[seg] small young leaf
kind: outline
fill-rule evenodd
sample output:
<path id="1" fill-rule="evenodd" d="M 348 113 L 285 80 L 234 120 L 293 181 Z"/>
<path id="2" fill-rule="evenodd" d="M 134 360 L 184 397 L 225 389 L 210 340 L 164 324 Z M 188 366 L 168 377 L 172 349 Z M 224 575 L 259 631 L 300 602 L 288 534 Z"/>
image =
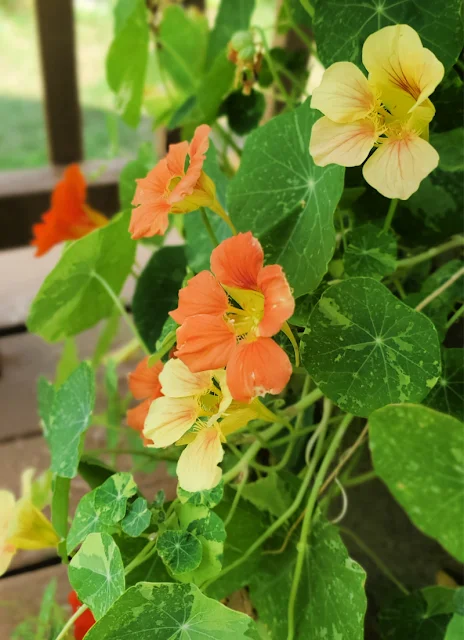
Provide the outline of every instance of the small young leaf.
<path id="1" fill-rule="evenodd" d="M 277 517 L 281 515 L 292 503 L 292 497 L 285 483 L 277 473 L 269 473 L 266 477 L 245 485 L 242 491 L 242 496 L 256 506 L 258 509 L 266 511 Z"/>
<path id="2" fill-rule="evenodd" d="M 171 246 L 162 248 L 154 253 L 138 280 L 132 304 L 132 308 L 135 322 L 144 342 L 150 350 L 154 350 L 156 342 L 170 311 L 176 308 L 178 301 L 178 293 L 184 279 L 186 270 L 185 250 L 180 246 Z"/>
<path id="3" fill-rule="evenodd" d="M 397 246 L 395 238 L 390 233 L 385 233 L 373 224 L 367 224 L 362 226 L 355 228 L 349 237 L 349 241 L 347 249 L 344 254 L 344 262 L 346 274 L 350 276 L 365 276 L 374 278 L 380 280 L 387 275 L 394 272 L 396 268 L 396 262 Z"/>
<path id="4" fill-rule="evenodd" d="M 221 481 L 220 483 L 211 489 L 192 493 L 185 490 L 178 486 L 177 493 L 179 499 L 181 503 L 189 503 L 198 506 L 205 506 L 209 508 L 214 508 L 222 500 L 224 489 L 224 483 Z"/>
<path id="5" fill-rule="evenodd" d="M 106 225 L 71 243 L 62 255 L 58 263 L 46 278 L 32 304 L 27 322 L 29 331 L 36 333 L 46 340 L 53 342 L 75 335 L 93 326 L 102 319 L 107 317 L 113 312 L 114 302 L 97 277 L 103 279 L 113 291 L 115 295 L 119 294 L 131 268 L 134 259 L 136 243 L 131 240 L 128 232 L 129 214 L 118 215 Z"/>
<path id="6" fill-rule="evenodd" d="M 119 5 L 124 4 L 124 0 L 120 0 L 115 9 L 116 24 L 115 35 L 108 52 L 106 63 L 106 75 L 109 86 L 116 95 L 116 107 L 123 120 L 130 126 L 135 128 L 139 124 L 148 58 L 149 34 L 145 0 L 134 0 L 131 4 L 130 11 L 119 9 Z M 129 5 L 125 1 L 125 10 Z"/>
<path id="7" fill-rule="evenodd" d="M 103 524 L 109 525 L 119 523 L 124 517 L 126 512 L 127 500 L 137 492 L 137 487 L 131 474 L 127 472 L 120 472 L 113 475 L 95 490 L 95 508 Z"/>
<path id="8" fill-rule="evenodd" d="M 125 590 L 124 568 L 120 551 L 110 535 L 103 533 L 92 533 L 86 538 L 81 547 L 70 563 L 68 573 L 70 583 L 81 601 L 89 606 L 96 620 L 100 619 Z"/>
<path id="9" fill-rule="evenodd" d="M 238 2 L 235 0 L 222 0 L 217 14 L 214 26 L 209 38 L 206 63 L 208 68 L 220 54 L 224 54 L 224 51 L 232 37 L 238 31 L 246 30 L 248 28 L 253 11 L 255 7 L 255 0 L 241 0 Z"/>
<path id="10" fill-rule="evenodd" d="M 175 574 L 180 574 L 193 571 L 199 566 L 202 558 L 202 546 L 200 541 L 194 535 L 182 530 L 168 530 L 161 534 L 158 540 L 157 549 L 159 554 L 168 568 Z"/>
<path id="11" fill-rule="evenodd" d="M 423 404 L 443 413 L 447 413 L 463 421 L 464 421 L 464 349 L 455 348 L 453 349 L 443 349 L 442 356 L 442 373 L 438 382 L 423 402 Z"/>
<path id="12" fill-rule="evenodd" d="M 327 289 L 311 314 L 307 330 L 302 339 L 301 348 L 302 361 L 307 370 L 324 393 L 344 410 L 359 416 L 367 416 L 376 409 L 385 405 L 398 402 L 420 402 L 435 385 L 440 374 L 440 354 L 438 338 L 433 324 L 423 314 L 416 312 L 400 301 L 382 284 L 371 278 L 351 278 Z"/>
<path id="13" fill-rule="evenodd" d="M 375 471 L 408 514 L 415 525 L 426 534 L 438 540 L 446 550 L 460 560 L 464 561 L 464 539 L 462 535 L 462 505 L 464 498 L 464 481 L 462 470 L 464 443 L 464 426 L 459 420 L 420 405 L 386 406 L 370 415 L 370 445 Z"/>
<path id="14" fill-rule="evenodd" d="M 138 537 L 150 524 L 152 515 L 147 506 L 147 502 L 144 498 L 139 497 L 129 506 L 128 511 L 121 523 L 122 530 L 128 535 L 132 537 Z"/>
<path id="15" fill-rule="evenodd" d="M 315 165 L 309 153 L 309 142 L 313 125 L 321 116 L 306 102 L 295 110 L 279 115 L 254 131 L 247 138 L 239 170 L 231 182 L 228 194 L 229 212 L 239 231 L 252 231 L 262 242 L 268 263 L 276 262 L 283 267 L 296 297 L 314 290 L 326 272 L 335 247 L 335 232 L 333 224 L 333 213 L 343 191 L 344 168 L 337 166 L 319 167 Z"/>
<path id="16" fill-rule="evenodd" d="M 88 632 L 86 640 L 115 640 L 115 638 L 136 638 L 140 640 L 201 640 L 211 639 L 224 640 L 259 640 L 254 622 L 249 616 L 229 609 L 217 601 L 207 597 L 195 585 L 181 584 L 169 584 L 141 582 L 127 590 L 102 619 Z"/>
<path id="17" fill-rule="evenodd" d="M 73 478 L 77 473 L 81 447 L 81 437 L 88 427 L 95 402 L 95 382 L 93 368 L 86 362 L 82 362 L 54 394 L 53 401 L 50 408 L 51 389 L 42 382 L 39 382 L 39 406 L 45 428 L 45 434 L 51 453 L 51 470 L 64 478 Z M 48 415 L 44 412 L 48 411 Z"/>

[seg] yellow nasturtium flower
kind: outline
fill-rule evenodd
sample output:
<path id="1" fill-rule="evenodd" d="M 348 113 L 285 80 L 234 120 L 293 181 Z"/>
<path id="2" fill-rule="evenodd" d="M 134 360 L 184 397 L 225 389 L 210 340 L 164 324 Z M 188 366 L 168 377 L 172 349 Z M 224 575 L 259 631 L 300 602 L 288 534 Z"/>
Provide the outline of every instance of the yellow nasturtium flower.
<path id="1" fill-rule="evenodd" d="M 35 483 L 32 483 L 32 471 L 27 469 L 22 476 L 23 495 L 20 500 L 16 501 L 13 493 L 6 490 L 0 490 L 0 576 L 6 572 L 14 555 L 18 549 L 33 550 L 45 548 L 56 547 L 60 539 L 49 521 L 34 502 L 36 498 L 40 501 L 41 506 L 43 506 L 46 485 L 49 479 L 44 476 Z"/>
<path id="2" fill-rule="evenodd" d="M 417 190 L 421 181 L 438 165 L 439 155 L 428 141 L 428 126 L 436 111 L 429 97 L 443 78 L 445 68 L 431 51 L 423 47 L 418 33 L 407 25 L 396 25 L 384 28 L 370 35 L 364 43 L 362 54 L 363 65 L 369 73 L 367 80 L 357 66 L 349 62 L 336 62 L 325 71 L 321 84 L 313 93 L 311 105 L 325 115 L 313 126 L 310 144 L 310 152 L 316 164 L 322 167 L 332 163 L 348 167 L 359 165 L 365 161 L 374 146 L 375 151 L 363 166 L 363 175 L 368 183 L 386 197 L 407 199 Z"/>
<path id="3" fill-rule="evenodd" d="M 224 369 L 194 373 L 179 359 L 172 359 L 167 362 L 159 376 L 163 395 L 152 402 L 146 419 L 143 433 L 146 439 L 156 448 L 166 447 L 175 443 L 179 445 L 187 445 L 180 456 L 177 467 L 178 483 L 183 489 L 192 492 L 210 489 L 217 485 L 221 477 L 221 470 L 218 466 L 223 457 L 222 444 L 228 435 L 244 426 L 251 420 L 258 418 L 272 421 L 276 418 L 257 398 L 248 404 L 237 402 L 233 400 L 226 383 L 226 373 Z"/>

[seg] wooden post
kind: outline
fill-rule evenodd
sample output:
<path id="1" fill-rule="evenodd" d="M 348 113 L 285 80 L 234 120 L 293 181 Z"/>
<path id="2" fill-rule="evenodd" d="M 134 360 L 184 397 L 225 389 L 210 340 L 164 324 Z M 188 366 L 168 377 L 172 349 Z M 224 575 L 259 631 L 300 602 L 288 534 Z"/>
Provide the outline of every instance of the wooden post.
<path id="1" fill-rule="evenodd" d="M 49 155 L 52 163 L 64 165 L 83 160 L 83 153 L 81 119 L 79 104 L 76 67 L 73 11 L 72 0 L 35 0 L 45 99 L 46 116 L 48 132 Z"/>

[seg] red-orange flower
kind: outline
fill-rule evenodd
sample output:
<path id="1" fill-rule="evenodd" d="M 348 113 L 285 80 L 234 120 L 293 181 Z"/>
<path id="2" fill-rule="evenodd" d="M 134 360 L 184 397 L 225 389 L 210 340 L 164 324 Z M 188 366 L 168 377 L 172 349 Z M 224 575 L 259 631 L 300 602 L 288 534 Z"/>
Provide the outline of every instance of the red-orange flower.
<path id="1" fill-rule="evenodd" d="M 211 209 L 223 217 L 228 218 L 216 198 L 215 185 L 202 169 L 209 145 L 208 137 L 211 130 L 208 125 L 199 125 L 190 144 L 186 141 L 170 145 L 168 153 L 148 174 L 145 178 L 137 180 L 137 187 L 132 204 L 137 206 L 133 209 L 129 230 L 134 239 L 164 234 L 168 227 L 168 214 L 184 214 L 204 206 Z"/>
<path id="2" fill-rule="evenodd" d="M 77 164 L 71 164 L 65 170 L 62 180 L 57 183 L 51 197 L 51 208 L 41 216 L 43 221 L 32 226 L 34 238 L 30 244 L 37 247 L 36 253 L 37 257 L 46 253 L 56 244 L 69 240 L 74 240 L 82 237 L 97 228 L 107 224 L 108 220 L 104 215 L 93 209 L 86 202 L 86 182 Z"/>
<path id="3" fill-rule="evenodd" d="M 87 608 L 74 622 L 74 634 L 75 640 L 82 640 L 91 627 L 96 623 L 95 619 L 91 611 Z M 82 605 L 75 591 L 71 591 L 68 596 L 68 601 L 71 606 L 74 614 L 75 614 Z"/>
<path id="4" fill-rule="evenodd" d="M 227 367 L 227 384 L 234 399 L 247 403 L 255 397 L 267 393 L 277 394 L 281 392 L 290 378 L 292 367 L 288 357 L 284 351 L 271 337 L 281 330 L 294 309 L 294 299 L 282 269 L 279 265 L 263 266 L 264 254 L 259 241 L 248 232 L 241 233 L 226 240 L 213 250 L 211 257 L 211 272 L 203 271 L 191 279 L 179 294 L 179 307 L 170 314 L 181 326 L 177 329 L 177 349 L 175 354 L 194 372 Z"/>
<path id="5" fill-rule="evenodd" d="M 126 419 L 129 426 L 133 429 L 137 431 L 142 435 L 144 427 L 145 420 L 152 402 L 163 395 L 161 391 L 161 384 L 159 380 L 159 375 L 163 369 L 163 363 L 160 361 L 150 368 L 148 364 L 149 355 L 139 363 L 134 371 L 129 376 L 129 387 L 131 392 L 135 399 L 142 401 L 135 407 L 127 411 Z M 144 439 L 145 444 L 153 444 L 150 440 Z"/>

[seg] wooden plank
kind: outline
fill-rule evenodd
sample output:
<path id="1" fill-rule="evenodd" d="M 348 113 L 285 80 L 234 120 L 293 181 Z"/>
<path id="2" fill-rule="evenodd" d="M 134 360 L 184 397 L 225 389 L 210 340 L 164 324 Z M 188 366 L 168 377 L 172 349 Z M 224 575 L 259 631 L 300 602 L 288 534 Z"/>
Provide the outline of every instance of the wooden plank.
<path id="1" fill-rule="evenodd" d="M 45 98 L 46 117 L 48 130 L 49 153 L 52 164 L 66 164 L 82 160 L 83 154 L 81 119 L 79 104 L 75 49 L 73 6 L 72 0 L 35 0 Z"/>
<path id="2" fill-rule="evenodd" d="M 71 615 L 71 609 L 67 603 L 67 599 L 70 588 L 67 576 L 67 571 L 65 565 L 57 565 L 29 573 L 29 572 L 10 577 L 0 579 L 0 638 L 5 639 L 10 638 L 11 633 L 18 624 L 27 618 L 38 614 L 43 593 L 46 587 L 54 577 L 58 579 L 57 592 L 57 602 L 64 607 L 67 615 Z"/>

